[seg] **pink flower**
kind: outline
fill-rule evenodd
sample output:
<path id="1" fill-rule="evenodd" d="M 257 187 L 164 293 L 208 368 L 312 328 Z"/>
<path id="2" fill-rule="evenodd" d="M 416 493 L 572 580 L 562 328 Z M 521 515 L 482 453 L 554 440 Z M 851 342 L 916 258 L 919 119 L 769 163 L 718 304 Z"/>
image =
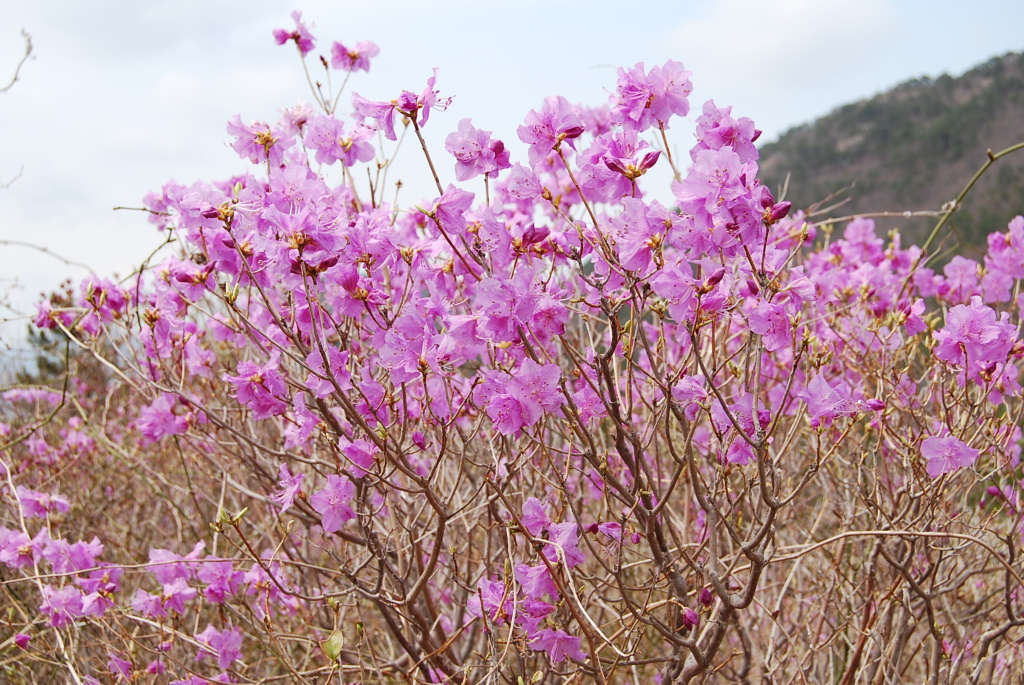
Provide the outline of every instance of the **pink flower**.
<path id="1" fill-rule="evenodd" d="M 69 502 L 64 496 L 33 491 L 18 485 L 16 490 L 22 509 L 23 515 L 27 518 L 46 518 L 50 512 L 65 513 L 71 508 Z"/>
<path id="2" fill-rule="evenodd" d="M 496 624 L 500 625 L 504 623 L 507 617 L 513 613 L 513 598 L 504 583 L 481 578 L 478 583 L 476 592 L 468 598 L 466 608 L 468 613 L 479 618 L 483 616 L 483 611 L 486 610 L 490 620 Z"/>
<path id="3" fill-rule="evenodd" d="M 250 125 L 243 124 L 240 115 L 235 114 L 229 121 L 227 128 L 227 133 L 235 137 L 232 147 L 241 158 L 247 159 L 254 164 L 261 164 L 267 161 L 271 167 L 276 168 L 282 166 L 284 159 L 284 151 L 294 143 L 294 139 L 285 135 L 282 131 L 273 129 L 261 122 L 254 122 Z"/>
<path id="4" fill-rule="evenodd" d="M 278 512 L 280 516 L 293 505 L 294 499 L 299 492 L 305 475 L 300 473 L 292 476 L 286 463 L 281 463 L 279 471 L 279 490 L 270 497 L 271 501 L 277 502 L 281 507 Z"/>
<path id="5" fill-rule="evenodd" d="M 243 404 L 249 406 L 255 419 L 263 419 L 284 413 L 287 408 L 285 400 L 287 388 L 284 379 L 278 371 L 278 361 L 275 357 L 261 367 L 251 361 L 242 361 L 237 368 L 237 377 L 226 374 L 223 378 L 236 386 L 236 399 Z"/>
<path id="6" fill-rule="evenodd" d="M 510 167 L 508 151 L 500 140 L 491 141 L 491 132 L 476 129 L 469 118 L 459 121 L 458 131 L 448 135 L 445 141 L 445 149 L 456 158 L 456 180 L 467 181 L 481 174 L 493 177 L 501 170 Z"/>
<path id="7" fill-rule="evenodd" d="M 331 51 L 332 55 L 331 64 L 333 68 L 351 72 L 362 70 L 368 73 L 370 66 L 370 58 L 377 56 L 380 48 L 374 43 L 369 41 L 360 41 L 353 47 L 347 47 L 337 41 L 332 44 Z"/>
<path id="8" fill-rule="evenodd" d="M 812 426 L 829 425 L 833 419 L 839 416 L 845 416 L 856 413 L 856 406 L 848 395 L 844 396 L 828 383 L 823 373 L 819 373 L 814 376 L 800 395 L 807 404 Z"/>
<path id="9" fill-rule="evenodd" d="M 291 16 L 295 22 L 296 26 L 295 30 L 291 31 L 284 29 L 274 29 L 273 34 L 274 38 L 278 45 L 282 45 L 290 40 L 294 40 L 300 52 L 303 57 L 313 50 L 315 45 L 315 39 L 306 26 L 301 20 L 301 11 L 292 11 Z"/>
<path id="10" fill-rule="evenodd" d="M 521 141 L 530 145 L 529 156 L 531 164 L 535 165 L 546 157 L 563 140 L 571 141 L 583 134 L 584 126 L 577 112 L 564 97 L 558 96 L 547 97 L 540 111 L 532 111 L 528 114 L 523 125 L 518 128 L 518 134 Z"/>
<path id="11" fill-rule="evenodd" d="M 232 662 L 242 658 L 241 650 L 242 636 L 240 629 L 234 626 L 223 631 L 218 631 L 211 625 L 195 636 L 196 640 L 206 646 L 197 653 L 196 660 L 213 655 L 217 656 L 218 667 L 224 669 L 228 668 Z"/>
<path id="12" fill-rule="evenodd" d="M 763 338 L 765 349 L 769 351 L 776 351 L 790 344 L 791 340 L 791 325 L 787 314 L 782 306 L 768 302 L 763 302 L 749 314 L 749 330 Z"/>
<path id="13" fill-rule="evenodd" d="M 560 663 L 567 658 L 581 660 L 586 658 L 587 654 L 581 650 L 581 638 L 572 636 L 562 630 L 554 630 L 550 628 L 545 628 L 537 632 L 530 645 L 534 651 L 546 651 L 552 663 Z"/>
<path id="14" fill-rule="evenodd" d="M 611 98 L 614 115 L 626 126 L 640 132 L 658 123 L 665 125 L 673 115 L 686 116 L 689 110 L 688 96 L 692 91 L 692 85 L 689 78 L 691 73 L 683 68 L 682 64 L 670 60 L 663 66 L 655 66 L 645 75 L 643 62 L 628 71 L 620 67 L 616 93 Z"/>
<path id="15" fill-rule="evenodd" d="M 310 503 L 314 510 L 321 514 L 324 531 L 329 533 L 338 531 L 346 521 L 356 518 L 356 514 L 348 504 L 356 492 L 354 486 L 347 477 L 330 474 L 325 488 L 313 494 L 310 498 Z"/>
<path id="16" fill-rule="evenodd" d="M 927 469 L 928 475 L 933 478 L 965 468 L 972 466 L 979 455 L 979 450 L 968 447 L 964 442 L 952 436 L 943 438 L 931 436 L 925 439 L 922 443 L 920 448 L 922 457 L 928 460 Z"/>

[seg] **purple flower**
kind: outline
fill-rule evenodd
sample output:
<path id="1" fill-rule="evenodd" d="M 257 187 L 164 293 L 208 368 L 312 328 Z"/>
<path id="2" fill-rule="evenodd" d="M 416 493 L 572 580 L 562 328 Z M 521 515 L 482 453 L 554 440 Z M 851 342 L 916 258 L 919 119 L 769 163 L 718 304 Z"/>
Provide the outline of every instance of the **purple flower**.
<path id="1" fill-rule="evenodd" d="M 466 608 L 468 613 L 479 618 L 483 616 L 483 611 L 486 610 L 490 620 L 496 624 L 500 625 L 504 623 L 507 617 L 513 613 L 514 602 L 504 583 L 481 578 L 477 586 L 477 592 L 468 598 Z"/>
<path id="2" fill-rule="evenodd" d="M 234 626 L 223 631 L 218 631 L 211 625 L 195 636 L 196 640 L 206 646 L 196 654 L 196 660 L 216 654 L 219 668 L 224 669 L 228 668 L 234 660 L 240 660 L 242 656 L 241 652 L 242 636 L 240 629 Z"/>
<path id="3" fill-rule="evenodd" d="M 448 135 L 445 142 L 445 149 L 456 158 L 455 172 L 458 181 L 467 181 L 481 174 L 492 177 L 496 176 L 499 171 L 510 167 L 508 151 L 500 140 L 491 141 L 491 132 L 477 129 L 472 126 L 471 119 L 466 118 L 461 120 L 457 131 Z"/>
<path id="4" fill-rule="evenodd" d="M 536 497 L 531 497 L 524 502 L 520 522 L 530 535 L 535 537 L 539 536 L 545 527 L 551 524 L 551 521 L 544 509 L 543 504 Z"/>
<path id="5" fill-rule="evenodd" d="M 752 311 L 749 317 L 749 327 L 752 332 L 763 337 L 766 351 L 776 351 L 790 344 L 791 338 L 791 325 L 788 317 L 782 306 L 768 302 L 763 302 Z"/>
<path id="6" fill-rule="evenodd" d="M 203 594 L 206 599 L 217 604 L 223 604 L 229 596 L 235 594 L 241 585 L 244 576 L 243 572 L 234 570 L 232 561 L 228 559 L 219 559 L 208 556 L 199 567 L 197 575 L 199 581 L 207 584 Z"/>
<path id="7" fill-rule="evenodd" d="M 69 501 L 63 496 L 29 490 L 21 486 L 17 486 L 16 490 L 22 509 L 23 515 L 27 518 L 46 518 L 49 513 L 66 513 L 70 506 Z"/>
<path id="8" fill-rule="evenodd" d="M 281 515 L 293 505 L 295 497 L 300 491 L 302 482 L 304 478 L 304 474 L 300 474 L 292 475 L 289 470 L 287 464 L 281 463 L 279 471 L 279 490 L 270 497 L 271 501 L 277 502 L 281 507 L 277 514 Z"/>
<path id="9" fill-rule="evenodd" d="M 274 38 L 278 45 L 282 45 L 290 40 L 294 40 L 300 52 L 303 57 L 313 50 L 315 45 L 315 40 L 306 26 L 301 20 L 301 11 L 294 11 L 290 14 L 296 24 L 295 30 L 291 31 L 284 29 L 274 29 L 273 34 Z"/>
<path id="10" fill-rule="evenodd" d="M 546 595 L 555 600 L 559 599 L 559 594 L 546 565 L 542 564 L 531 566 L 524 564 L 517 564 L 514 569 L 515 578 L 528 598 L 539 600 Z"/>
<path id="11" fill-rule="evenodd" d="M 586 658 L 587 654 L 581 650 L 581 638 L 572 636 L 562 630 L 554 630 L 550 628 L 545 628 L 538 631 L 530 644 L 531 648 L 536 651 L 546 651 L 552 663 L 560 663 L 567 658 L 581 660 Z"/>
<path id="12" fill-rule="evenodd" d="M 325 488 L 313 494 L 310 498 L 310 503 L 314 510 L 321 514 L 324 531 L 329 533 L 338 531 L 346 521 L 356 518 L 356 514 L 348 504 L 355 494 L 354 486 L 347 477 L 330 474 Z"/>
<path id="13" fill-rule="evenodd" d="M 838 416 L 850 415 L 856 412 L 856 407 L 850 397 L 842 395 L 828 383 L 823 374 L 819 372 L 807 384 L 801 396 L 807 404 L 812 426 L 827 425 Z"/>
<path id="14" fill-rule="evenodd" d="M 394 114 L 396 110 L 403 115 L 413 120 L 420 110 L 419 126 L 426 124 L 431 109 L 444 110 L 450 105 L 452 98 L 438 98 L 439 91 L 434 89 L 437 73 L 436 67 L 432 76 L 428 78 L 426 87 L 419 96 L 409 91 L 403 91 L 398 98 L 389 102 L 376 102 L 368 100 L 357 93 L 353 93 L 353 102 L 357 115 L 373 118 L 388 140 L 397 141 L 394 129 Z"/>
<path id="15" fill-rule="evenodd" d="M 585 562 L 585 557 L 583 553 L 578 547 L 579 537 L 577 524 L 572 522 L 565 523 L 552 523 L 547 526 L 550 544 L 544 546 L 543 552 L 546 558 L 553 563 L 564 561 L 565 565 L 570 568 Z"/>
<path id="16" fill-rule="evenodd" d="M 952 436 L 943 438 L 931 436 L 927 438 L 922 442 L 920 450 L 922 457 L 928 460 L 927 467 L 927 474 L 935 479 L 941 475 L 972 466 L 979 455 L 979 450 L 968 447 L 964 442 Z"/>
<path id="17" fill-rule="evenodd" d="M 377 56 L 380 48 L 374 43 L 369 41 L 360 41 L 353 47 L 347 47 L 337 41 L 332 44 L 331 51 L 332 55 L 331 64 L 333 68 L 351 72 L 362 70 L 368 73 L 370 66 L 370 58 Z"/>
<path id="18" fill-rule="evenodd" d="M 689 79 L 691 73 L 683 68 L 682 64 L 670 60 L 660 67 L 654 67 L 645 75 L 643 63 L 638 63 L 634 68 L 627 71 L 620 67 L 616 93 L 611 98 L 614 114 L 623 124 L 640 133 L 656 123 L 665 125 L 673 115 L 685 116 L 689 111 L 688 97 L 692 90 L 692 85 Z"/>
<path id="19" fill-rule="evenodd" d="M 64 627 L 78 617 L 83 616 L 83 595 L 79 589 L 71 585 L 56 590 L 53 586 L 45 585 L 42 589 L 43 602 L 39 610 L 49 617 L 51 625 L 56 628 Z"/>
<path id="20" fill-rule="evenodd" d="M 188 417 L 176 415 L 173 410 L 179 405 L 177 396 L 168 393 L 163 393 L 148 406 L 141 408 L 136 425 L 146 440 L 155 442 L 166 436 L 184 434 L 188 428 Z"/>
<path id="21" fill-rule="evenodd" d="M 558 96 L 547 97 L 540 112 L 533 110 L 528 114 L 523 125 L 518 128 L 518 134 L 521 141 L 530 145 L 529 156 L 531 164 L 535 165 L 547 157 L 550 152 L 564 140 L 572 141 L 583 133 L 584 125 L 577 112 L 564 97 Z"/>
<path id="22" fill-rule="evenodd" d="M 317 116 L 307 122 L 304 139 L 307 145 L 316 150 L 316 162 L 323 164 L 333 164 L 336 160 L 349 167 L 353 166 L 358 162 L 366 162 L 374 158 L 374 148 L 368 141 L 373 135 L 373 130 L 364 126 L 356 126 L 350 133 L 346 134 L 344 123 L 332 116 Z"/>
<path id="23" fill-rule="evenodd" d="M 130 682 L 132 670 L 132 663 L 126 660 L 119 654 L 109 650 L 108 655 L 108 668 L 112 676 L 119 677 L 126 682 Z"/>
<path id="24" fill-rule="evenodd" d="M 237 368 L 237 377 L 226 374 L 223 378 L 236 386 L 236 399 L 243 404 L 249 406 L 255 419 L 263 419 L 285 413 L 287 405 L 284 399 L 287 389 L 284 379 L 278 371 L 278 363 L 276 358 L 273 358 L 261 367 L 251 361 L 242 361 Z"/>
<path id="25" fill-rule="evenodd" d="M 229 121 L 227 128 L 227 133 L 235 137 L 232 147 L 241 158 L 248 159 L 255 164 L 261 164 L 267 161 L 270 166 L 276 168 L 282 166 L 284 161 L 284 151 L 294 143 L 293 139 L 261 122 L 255 122 L 249 126 L 243 123 L 240 116 L 236 114 Z"/>

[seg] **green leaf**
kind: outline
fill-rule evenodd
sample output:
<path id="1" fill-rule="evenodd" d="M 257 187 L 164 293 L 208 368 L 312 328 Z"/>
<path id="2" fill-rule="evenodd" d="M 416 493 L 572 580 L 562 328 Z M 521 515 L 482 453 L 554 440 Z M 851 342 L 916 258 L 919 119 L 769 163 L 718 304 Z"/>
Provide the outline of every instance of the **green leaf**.
<path id="1" fill-rule="evenodd" d="M 327 639 L 320 642 L 320 646 L 329 659 L 336 661 L 340 656 L 344 642 L 342 631 L 335 629 Z"/>

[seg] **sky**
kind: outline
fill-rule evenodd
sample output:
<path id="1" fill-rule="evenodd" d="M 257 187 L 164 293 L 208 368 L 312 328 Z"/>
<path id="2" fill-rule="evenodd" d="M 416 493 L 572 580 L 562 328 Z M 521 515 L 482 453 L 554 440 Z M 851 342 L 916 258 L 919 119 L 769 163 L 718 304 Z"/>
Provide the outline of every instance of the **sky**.
<path id="1" fill-rule="evenodd" d="M 441 167 L 443 182 L 454 181 L 453 167 L 443 152 L 444 137 L 465 117 L 509 144 L 515 161 L 526 158 L 514 132 L 527 112 L 555 93 L 585 104 L 603 104 L 614 89 L 617 67 L 680 61 L 694 74 L 690 121 L 672 125 L 672 143 L 684 156 L 692 138 L 692 121 L 708 98 L 754 120 L 768 142 L 787 129 L 921 75 L 959 74 L 995 55 L 1024 51 L 1024 3 L 1014 0 L 975 0 L 968 11 L 962 0 L 680 0 L 650 2 L 527 0 L 379 0 L 375 3 L 328 0 L 226 2 L 219 0 L 0 0 L 0 86 L 7 84 L 25 48 L 20 30 L 30 33 L 34 50 L 11 90 L 0 94 L 0 184 L 14 180 L 0 195 L 0 334 L 11 345 L 40 292 L 88 273 L 79 263 L 104 276 L 130 273 L 163 241 L 140 211 L 113 210 L 114 206 L 140 207 L 142 197 L 172 179 L 185 183 L 223 179 L 247 169 L 230 147 L 224 125 L 236 113 L 246 120 L 276 121 L 282 109 L 312 99 L 294 46 L 277 47 L 271 30 L 294 27 L 289 12 L 300 9 L 318 39 L 316 54 L 329 54 L 331 42 L 375 41 L 381 50 L 369 73 L 353 75 L 347 88 L 373 100 L 390 100 L 406 89 L 419 92 L 436 66 L 441 94 L 455 96 L 449 111 L 433 113 L 424 133 Z M 401 167 L 405 203 L 431 199 L 425 170 L 409 148 L 409 167 Z"/>

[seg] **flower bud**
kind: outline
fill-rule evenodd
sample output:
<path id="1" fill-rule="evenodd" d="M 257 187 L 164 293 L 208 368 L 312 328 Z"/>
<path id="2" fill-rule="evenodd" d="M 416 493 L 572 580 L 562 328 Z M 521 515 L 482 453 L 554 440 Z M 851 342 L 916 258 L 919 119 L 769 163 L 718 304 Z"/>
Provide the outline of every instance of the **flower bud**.
<path id="1" fill-rule="evenodd" d="M 787 216 L 793 204 L 787 200 L 779 203 L 775 203 L 770 209 L 766 209 L 765 214 L 765 223 L 769 225 L 776 223 Z"/>
<path id="2" fill-rule="evenodd" d="M 690 608 L 685 608 L 683 611 L 681 616 L 682 630 L 689 630 L 698 626 L 700 619 L 696 611 Z"/>
<path id="3" fill-rule="evenodd" d="M 713 598 L 711 591 L 706 587 L 700 589 L 699 596 L 699 601 L 704 607 L 708 607 L 712 604 Z"/>
<path id="4" fill-rule="evenodd" d="M 706 294 L 712 291 L 723 279 L 726 271 L 724 267 L 720 267 L 706 277 L 699 288 L 699 294 Z"/>

